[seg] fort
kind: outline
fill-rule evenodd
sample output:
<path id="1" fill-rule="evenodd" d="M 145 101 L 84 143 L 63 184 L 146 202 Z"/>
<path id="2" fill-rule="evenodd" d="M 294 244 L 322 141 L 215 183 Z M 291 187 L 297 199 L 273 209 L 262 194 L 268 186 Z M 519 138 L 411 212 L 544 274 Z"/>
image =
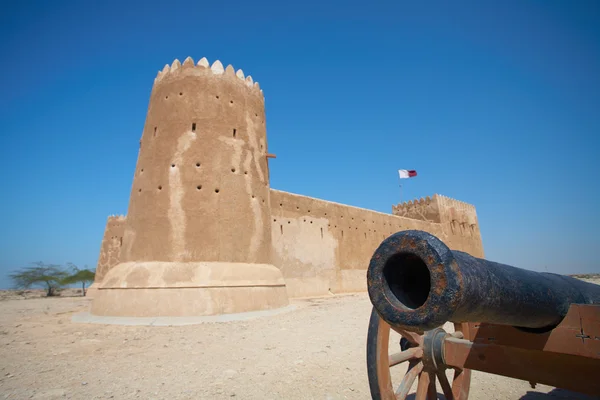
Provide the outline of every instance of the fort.
<path id="1" fill-rule="evenodd" d="M 251 77 L 216 60 L 211 66 L 205 57 L 196 64 L 189 56 L 182 64 L 177 59 L 158 73 L 152 88 L 126 216 L 110 216 L 107 221 L 97 266 L 95 282 L 89 293 L 93 296 L 91 314 L 110 316 L 202 316 L 272 309 L 286 306 L 291 298 L 366 291 L 366 270 L 372 254 L 384 238 L 400 230 L 417 229 L 433 233 L 453 249 L 483 258 L 484 254 L 475 206 L 439 195 L 391 206 L 393 211 L 388 214 L 272 189 L 269 180 L 269 159 L 263 90 Z"/>

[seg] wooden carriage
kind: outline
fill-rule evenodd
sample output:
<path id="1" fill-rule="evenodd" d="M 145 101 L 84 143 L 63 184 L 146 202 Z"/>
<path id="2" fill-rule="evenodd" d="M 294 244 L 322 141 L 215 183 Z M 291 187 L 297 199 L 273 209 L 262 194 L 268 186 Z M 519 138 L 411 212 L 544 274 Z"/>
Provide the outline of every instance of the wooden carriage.
<path id="1" fill-rule="evenodd" d="M 600 286 L 561 275 L 537 273 L 474 258 L 464 253 L 451 251 L 438 239 L 422 231 L 404 231 L 387 238 L 373 255 L 368 273 L 368 288 L 373 308 L 369 323 L 367 343 L 367 367 L 372 399 L 406 399 L 412 387 L 416 386 L 415 400 L 437 399 L 440 391 L 446 400 L 456 399 L 465 400 L 469 397 L 472 370 L 525 380 L 533 386 L 538 383 L 600 397 Z"/>

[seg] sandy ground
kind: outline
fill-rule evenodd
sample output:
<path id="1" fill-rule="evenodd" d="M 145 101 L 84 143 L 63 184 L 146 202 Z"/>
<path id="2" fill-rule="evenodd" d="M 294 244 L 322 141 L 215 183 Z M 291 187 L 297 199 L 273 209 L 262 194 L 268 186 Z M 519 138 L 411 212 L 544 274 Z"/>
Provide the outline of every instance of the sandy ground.
<path id="1" fill-rule="evenodd" d="M 294 301 L 295 309 L 282 314 L 241 321 L 211 323 L 183 326 L 128 326 L 73 323 L 71 319 L 74 314 L 89 310 L 90 299 L 78 297 L 11 299 L 0 301 L 0 399 L 303 399 L 370 399 L 365 358 L 367 327 L 371 307 L 366 293 L 315 299 Z M 584 396 L 542 385 L 532 390 L 527 382 L 474 371 L 470 399 L 520 399 L 525 400 L 590 399 Z"/>
<path id="2" fill-rule="evenodd" d="M 46 294 L 45 290 L 39 289 L 30 289 L 26 290 L 0 290 L 0 301 L 9 300 L 19 300 L 37 298 L 45 298 Z M 67 288 L 59 290 L 57 295 L 64 297 L 71 297 L 82 296 L 82 289 Z"/>

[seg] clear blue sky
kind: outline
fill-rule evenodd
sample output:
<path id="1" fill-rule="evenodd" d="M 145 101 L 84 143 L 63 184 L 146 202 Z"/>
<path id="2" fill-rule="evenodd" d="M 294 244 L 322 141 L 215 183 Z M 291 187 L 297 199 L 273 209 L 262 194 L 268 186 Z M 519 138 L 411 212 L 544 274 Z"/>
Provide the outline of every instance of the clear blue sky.
<path id="1" fill-rule="evenodd" d="M 399 198 L 397 169 L 416 169 L 419 175 L 405 184 L 404 199 L 439 193 L 474 204 L 477 208 L 487 258 L 539 271 L 567 273 L 600 271 L 598 258 L 600 218 L 600 28 L 600 4 L 596 1 L 486 1 L 432 2 L 334 2 L 316 1 L 291 2 L 183 2 L 57 1 L 7 3 L 0 17 L 2 70 L 0 74 L 1 174 L 0 287 L 8 286 L 7 272 L 35 261 L 95 266 L 108 214 L 126 213 L 135 164 L 152 82 L 158 70 L 175 58 L 216 59 L 242 69 L 259 81 L 265 93 L 269 150 L 278 156 L 271 163 L 271 187 L 388 213 Z"/>

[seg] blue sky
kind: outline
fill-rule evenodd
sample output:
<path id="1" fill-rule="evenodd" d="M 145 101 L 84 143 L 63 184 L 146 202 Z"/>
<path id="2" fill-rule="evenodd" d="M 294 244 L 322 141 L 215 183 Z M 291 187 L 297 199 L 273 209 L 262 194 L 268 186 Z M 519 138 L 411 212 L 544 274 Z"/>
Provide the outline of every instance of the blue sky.
<path id="1" fill-rule="evenodd" d="M 397 169 L 416 169 L 420 175 L 404 185 L 403 200 L 439 193 L 476 205 L 487 258 L 534 270 L 564 273 L 600 272 L 595 251 L 599 246 L 600 133 L 600 3 L 593 1 L 521 1 L 391 2 L 184 2 L 58 1 L 47 2 L 14 2 L 0 16 L 2 71 L 0 75 L 1 170 L 0 287 L 8 287 L 7 272 L 35 261 L 95 266 L 108 214 L 125 214 L 152 82 L 158 70 L 175 59 L 205 57 L 241 68 L 259 82 L 265 93 L 269 150 L 278 157 L 271 161 L 271 187 L 388 213 L 400 197 Z"/>

